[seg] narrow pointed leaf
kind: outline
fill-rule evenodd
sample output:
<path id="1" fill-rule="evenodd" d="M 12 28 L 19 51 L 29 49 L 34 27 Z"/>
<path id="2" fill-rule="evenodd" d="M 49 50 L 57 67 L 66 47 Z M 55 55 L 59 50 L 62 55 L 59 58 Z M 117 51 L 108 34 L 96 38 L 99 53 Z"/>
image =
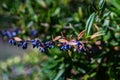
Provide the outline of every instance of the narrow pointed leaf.
<path id="1" fill-rule="evenodd" d="M 102 9 L 104 7 L 105 1 L 106 0 L 100 0 L 99 5 L 98 4 L 99 9 Z"/>
<path id="2" fill-rule="evenodd" d="M 92 13 L 86 23 L 86 36 L 88 37 L 90 33 L 91 29 L 92 26 L 95 21 L 96 15 L 95 13 Z"/>
<path id="3" fill-rule="evenodd" d="M 58 36 L 54 38 L 53 41 L 56 41 L 60 39 L 61 37 L 62 36 Z"/>
<path id="4" fill-rule="evenodd" d="M 86 31 L 87 30 L 83 30 L 78 36 L 78 40 L 80 40 L 84 35 Z"/>

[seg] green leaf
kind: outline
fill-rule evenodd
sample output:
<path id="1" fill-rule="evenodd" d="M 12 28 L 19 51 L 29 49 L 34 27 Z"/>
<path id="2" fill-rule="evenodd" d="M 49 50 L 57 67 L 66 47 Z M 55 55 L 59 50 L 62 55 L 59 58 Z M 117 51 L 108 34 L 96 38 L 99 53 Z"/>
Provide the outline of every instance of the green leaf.
<path id="1" fill-rule="evenodd" d="M 61 8 L 57 7 L 59 8 L 56 8 L 53 14 L 52 15 L 52 16 L 56 16 L 60 14 L 60 12 Z"/>
<path id="2" fill-rule="evenodd" d="M 120 0 L 110 0 L 110 3 L 118 10 L 120 10 Z"/>
<path id="3" fill-rule="evenodd" d="M 36 0 L 37 3 L 44 8 L 47 8 L 47 6 L 44 0 Z"/>
<path id="4" fill-rule="evenodd" d="M 72 25 L 73 24 L 69 24 L 70 27 L 75 33 L 77 36 L 79 34 Z"/>
<path id="5" fill-rule="evenodd" d="M 88 19 L 86 23 L 86 28 L 85 26 L 86 30 L 86 37 L 88 37 L 90 33 L 91 28 L 94 22 L 95 22 L 96 14 L 94 13 L 92 13 Z"/>
<path id="6" fill-rule="evenodd" d="M 64 72 L 66 70 L 62 69 L 58 72 L 58 73 L 54 80 L 58 80 Z"/>
<path id="7" fill-rule="evenodd" d="M 96 72 L 94 72 L 89 75 L 90 77 L 94 77 L 96 74 Z"/>
<path id="8" fill-rule="evenodd" d="M 110 24 L 110 20 L 105 19 L 103 25 L 103 31 L 106 31 L 108 28 Z"/>
<path id="9" fill-rule="evenodd" d="M 30 0 L 26 0 L 26 5 L 28 10 L 31 15 L 34 15 L 35 14 L 33 8 L 31 4 L 31 1 Z"/>
<path id="10" fill-rule="evenodd" d="M 105 2 L 105 0 L 100 0 L 99 5 L 98 6 L 100 10 L 103 9 Z"/>

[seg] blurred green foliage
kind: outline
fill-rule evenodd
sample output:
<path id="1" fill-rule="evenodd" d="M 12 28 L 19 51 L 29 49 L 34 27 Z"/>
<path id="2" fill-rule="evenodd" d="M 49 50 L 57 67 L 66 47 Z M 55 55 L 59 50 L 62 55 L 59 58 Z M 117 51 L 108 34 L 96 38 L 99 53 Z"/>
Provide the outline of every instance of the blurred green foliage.
<path id="1" fill-rule="evenodd" d="M 84 1 L 74 0 L 76 1 L 70 0 L 25 0 L 21 1 L 15 0 L 13 1 L 7 0 L 3 1 L 0 1 L 1 5 L 0 10 L 1 18 L 2 16 L 1 20 L 2 24 L 4 21 L 4 23 L 1 27 L 9 26 L 12 27 L 18 26 L 23 28 L 25 29 L 24 33 L 28 30 L 32 28 L 37 28 L 35 29 L 39 30 L 40 34 L 45 34 L 46 32 L 46 37 L 49 33 L 49 35 L 53 35 L 57 33 L 60 34 L 66 26 L 68 26 L 69 23 L 73 23 L 76 27 L 77 30 L 79 28 L 81 31 L 84 27 L 85 23 L 85 21 L 89 15 L 88 13 L 87 15 L 87 11 L 88 10 L 84 10 L 85 7 L 87 9 L 87 4 L 90 4 L 90 1 L 88 0 L 86 1 L 82 0 Z M 72 33 L 73 33 L 72 30 L 67 34 Z M 12 4 L 9 4 L 10 3 Z M 7 23 L 9 24 L 6 24 Z M 82 27 L 79 27 L 80 26 Z"/>
<path id="2" fill-rule="evenodd" d="M 50 50 L 50 54 L 48 55 L 40 54 L 36 49 L 34 53 L 26 54 L 22 59 L 18 57 L 16 57 L 13 59 L 8 59 L 7 61 L 3 62 L 0 63 L 0 78 L 3 80 L 65 80 L 67 79 L 78 80 L 119 80 L 120 78 L 120 26 L 119 21 L 120 23 L 120 1 L 118 0 L 63 0 L 3 0 L 5 1 L 0 1 L 0 25 L 1 23 L 0 28 L 17 27 L 15 26 L 24 28 L 23 35 L 20 37 L 26 36 L 24 33 L 33 28 L 37 29 L 39 32 L 39 38 L 42 40 L 47 40 L 52 38 L 52 36 L 56 36 L 61 34 L 62 31 L 66 36 L 74 35 L 75 39 L 77 37 L 77 33 L 79 33 L 83 30 L 85 29 L 86 33 L 84 37 L 83 37 L 81 41 L 85 41 L 86 43 L 86 47 L 87 51 L 79 54 L 79 53 L 71 51 L 72 56 L 70 57 L 67 51 L 61 51 L 57 48 L 53 49 Z"/>

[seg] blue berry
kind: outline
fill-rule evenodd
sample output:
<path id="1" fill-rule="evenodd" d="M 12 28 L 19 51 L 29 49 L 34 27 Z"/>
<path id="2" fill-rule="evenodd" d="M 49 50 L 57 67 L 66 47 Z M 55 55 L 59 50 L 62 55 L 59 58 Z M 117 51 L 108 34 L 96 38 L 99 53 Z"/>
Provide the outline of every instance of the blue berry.
<path id="1" fill-rule="evenodd" d="M 43 47 L 39 47 L 39 49 L 41 53 L 45 52 L 45 49 Z"/>
<path id="2" fill-rule="evenodd" d="M 16 35 L 21 33 L 21 30 L 17 29 L 14 29 L 14 31 L 12 30 L 11 32 L 11 29 L 7 29 L 9 30 L 4 30 L 6 31 L 2 30 L 0 31 L 0 35 L 2 35 L 2 37 L 7 36 L 9 38 L 11 38 L 15 36 L 18 36 Z"/>
<path id="3" fill-rule="evenodd" d="M 39 46 L 43 46 L 41 42 L 40 41 L 37 45 L 37 49 Z"/>
<path id="4" fill-rule="evenodd" d="M 9 38 L 12 38 L 13 37 L 10 31 L 8 30 L 7 29 L 6 34 Z"/>
<path id="5" fill-rule="evenodd" d="M 54 48 L 54 42 L 50 41 L 46 41 L 48 42 L 45 42 L 46 47 L 49 48 Z"/>
<path id="6" fill-rule="evenodd" d="M 64 46 L 62 46 L 61 45 L 60 50 L 63 50 L 64 48 Z"/>
<path id="7" fill-rule="evenodd" d="M 16 43 L 18 44 L 17 45 L 18 47 L 23 45 L 23 42 L 21 41 Z"/>
<path id="8" fill-rule="evenodd" d="M 67 49 L 68 47 L 69 51 L 72 47 L 73 46 L 67 45 Z"/>
<path id="9" fill-rule="evenodd" d="M 15 40 L 11 39 L 9 41 L 10 46 L 11 45 L 16 45 L 16 44 Z"/>
<path id="10" fill-rule="evenodd" d="M 37 36 L 38 32 L 37 30 L 32 30 L 31 33 L 32 36 Z"/>
<path id="11" fill-rule="evenodd" d="M 12 32 L 12 36 L 16 36 L 18 34 L 16 32 Z"/>
<path id="12" fill-rule="evenodd" d="M 81 45 L 81 42 L 78 41 L 76 42 L 78 46 Z"/>
<path id="13" fill-rule="evenodd" d="M 49 48 L 54 48 L 55 46 L 54 45 L 50 45 Z"/>
<path id="14" fill-rule="evenodd" d="M 36 40 L 32 40 L 33 49 L 34 47 L 35 49 L 37 42 L 36 44 Z"/>
<path id="15" fill-rule="evenodd" d="M 50 45 L 50 41 L 48 41 L 44 43 L 46 44 L 44 45 L 49 46 Z"/>
<path id="16" fill-rule="evenodd" d="M 64 50 L 67 50 L 68 49 L 67 45 L 62 46 L 64 47 Z"/>
<path id="17" fill-rule="evenodd" d="M 32 40 L 32 42 L 33 48 L 37 47 L 37 48 L 42 45 L 41 44 L 39 41 L 40 40 Z"/>
<path id="18" fill-rule="evenodd" d="M 23 42 L 22 48 L 25 49 L 27 49 L 27 42 Z"/>
<path id="19" fill-rule="evenodd" d="M 71 46 L 67 44 L 63 44 L 60 49 L 61 50 L 67 50 L 71 49 Z"/>

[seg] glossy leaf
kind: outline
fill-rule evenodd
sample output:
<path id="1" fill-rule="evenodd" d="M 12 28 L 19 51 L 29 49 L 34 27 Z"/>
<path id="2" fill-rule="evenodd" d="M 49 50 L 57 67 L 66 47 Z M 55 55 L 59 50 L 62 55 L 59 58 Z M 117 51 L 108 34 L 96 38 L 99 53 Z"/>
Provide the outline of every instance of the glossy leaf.
<path id="1" fill-rule="evenodd" d="M 80 40 L 84 35 L 86 31 L 87 30 L 83 30 L 78 36 L 78 40 Z"/>
<path id="2" fill-rule="evenodd" d="M 95 22 L 96 14 L 94 13 L 92 13 L 88 19 L 86 23 L 86 28 L 85 26 L 86 30 L 85 28 L 86 32 L 86 36 L 87 38 L 90 34 L 90 32 L 94 22 Z"/>

